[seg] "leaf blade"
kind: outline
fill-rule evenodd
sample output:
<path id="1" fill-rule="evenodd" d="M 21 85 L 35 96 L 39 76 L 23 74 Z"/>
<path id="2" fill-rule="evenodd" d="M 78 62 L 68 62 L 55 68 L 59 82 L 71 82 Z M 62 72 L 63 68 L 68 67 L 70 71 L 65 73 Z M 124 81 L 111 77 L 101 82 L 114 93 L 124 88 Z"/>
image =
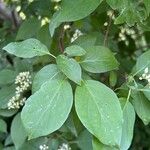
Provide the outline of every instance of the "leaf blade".
<path id="1" fill-rule="evenodd" d="M 80 87 L 78 86 L 75 93 L 75 105 L 76 111 L 81 121 L 86 128 L 103 143 L 107 145 L 115 146 L 120 144 L 121 137 L 122 123 L 122 111 L 120 106 L 119 101 L 115 94 L 107 87 L 101 83 L 100 83 L 96 81 L 88 80 Z"/>
<path id="2" fill-rule="evenodd" d="M 74 59 L 70 58 L 69 58 L 63 55 L 59 55 L 56 59 L 57 64 L 59 69 L 71 80 L 78 84 L 82 83 L 81 82 L 81 68 L 79 64 Z"/>
<path id="3" fill-rule="evenodd" d="M 118 66 L 119 64 L 115 58 L 113 54 L 108 48 L 101 46 L 94 46 L 90 47 L 86 49 L 85 48 L 86 52 L 85 56 L 81 57 L 80 65 L 81 63 L 81 65 L 86 71 L 94 73 L 100 73 L 110 71 L 116 69 L 118 69 Z"/>
<path id="4" fill-rule="evenodd" d="M 36 39 L 30 38 L 32 39 L 28 39 L 21 42 L 14 42 L 10 43 L 3 48 L 3 50 L 7 51 L 9 53 L 14 55 L 18 57 L 27 58 L 31 58 L 37 56 L 41 56 L 50 54 L 49 53 L 49 52 L 46 46 Z"/>
<path id="5" fill-rule="evenodd" d="M 54 81 L 49 81 L 42 86 L 42 88 L 29 98 L 26 103 L 21 114 L 21 117 L 25 128 L 28 133 L 30 139 L 36 138 L 42 136 L 49 134 L 55 131 L 62 126 L 62 125 L 66 120 L 70 112 L 72 106 L 73 100 L 72 90 L 70 84 L 65 80 L 52 80 Z"/>

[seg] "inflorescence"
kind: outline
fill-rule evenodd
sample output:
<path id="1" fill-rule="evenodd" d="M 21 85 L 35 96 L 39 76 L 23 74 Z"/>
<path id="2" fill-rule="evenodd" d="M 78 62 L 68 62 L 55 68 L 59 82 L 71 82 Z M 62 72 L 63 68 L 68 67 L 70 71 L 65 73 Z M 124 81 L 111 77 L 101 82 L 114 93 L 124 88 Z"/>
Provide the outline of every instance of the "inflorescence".
<path id="1" fill-rule="evenodd" d="M 148 85 L 150 86 L 150 73 L 148 69 L 148 67 L 146 67 L 144 71 L 144 72 L 141 77 L 138 78 L 141 80 L 143 80 L 144 79 L 148 81 Z"/>
<path id="2" fill-rule="evenodd" d="M 76 29 L 74 35 L 73 33 L 73 37 L 71 39 L 71 43 L 75 41 L 77 38 L 78 40 L 78 36 L 79 37 L 84 34 L 78 29 Z"/>
<path id="3" fill-rule="evenodd" d="M 23 106 L 26 100 L 26 99 L 27 98 L 23 97 L 23 93 L 26 91 L 27 91 L 31 84 L 31 76 L 29 72 L 22 72 L 16 77 L 15 82 L 16 86 L 17 85 L 16 89 L 15 96 L 12 97 L 9 101 L 7 105 L 8 107 L 8 109 L 18 109 L 22 106 Z"/>

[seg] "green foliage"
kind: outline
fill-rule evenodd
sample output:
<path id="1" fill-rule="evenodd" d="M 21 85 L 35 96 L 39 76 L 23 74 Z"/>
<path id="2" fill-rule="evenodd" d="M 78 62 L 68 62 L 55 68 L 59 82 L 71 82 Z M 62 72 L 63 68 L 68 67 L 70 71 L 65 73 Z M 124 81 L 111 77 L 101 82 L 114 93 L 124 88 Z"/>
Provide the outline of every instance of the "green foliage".
<path id="1" fill-rule="evenodd" d="M 10 0 L 0 2 L 0 35 L 0 150 L 106 150 L 123 150 L 134 149 L 138 150 L 145 149 L 150 149 L 149 139 L 150 139 L 150 71 L 150 51 L 149 47 L 150 39 L 150 1 L 148 0 L 80 0 L 43 0 L 22 0 L 18 1 Z"/>

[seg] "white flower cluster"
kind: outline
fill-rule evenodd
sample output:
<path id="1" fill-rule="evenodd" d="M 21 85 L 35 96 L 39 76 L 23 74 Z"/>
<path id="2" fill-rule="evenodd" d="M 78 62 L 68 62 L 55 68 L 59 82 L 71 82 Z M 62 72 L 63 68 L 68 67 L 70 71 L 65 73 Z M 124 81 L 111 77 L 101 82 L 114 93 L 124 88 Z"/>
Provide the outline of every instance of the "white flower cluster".
<path id="1" fill-rule="evenodd" d="M 64 143 L 60 146 L 59 146 L 58 150 L 71 150 L 71 148 L 68 144 Z"/>
<path id="2" fill-rule="evenodd" d="M 19 73 L 19 74 L 16 78 L 15 80 L 15 84 L 18 85 L 16 88 L 17 95 L 19 93 L 23 93 L 21 92 L 26 91 L 31 84 L 31 80 L 30 82 L 31 78 L 31 76 L 29 72 L 23 72 Z"/>
<path id="3" fill-rule="evenodd" d="M 7 105 L 8 107 L 8 109 L 18 109 L 22 106 L 23 106 L 26 100 L 26 98 L 19 99 L 21 98 L 17 96 L 19 95 L 16 95 L 12 97 L 9 101 Z"/>
<path id="4" fill-rule="evenodd" d="M 149 87 L 150 85 L 150 73 L 148 69 L 148 67 L 146 67 L 144 71 L 144 72 L 141 77 L 138 78 L 141 80 L 143 80 L 144 79 L 148 81 Z"/>
<path id="5" fill-rule="evenodd" d="M 76 39 L 82 35 L 84 34 L 78 29 L 76 29 L 74 35 L 73 33 L 73 37 L 71 39 L 71 43 L 75 41 Z"/>
<path id="6" fill-rule="evenodd" d="M 45 144 L 41 145 L 39 147 L 40 150 L 48 150 L 50 148 Z"/>
<path id="7" fill-rule="evenodd" d="M 31 76 L 29 72 L 22 72 L 16 77 L 15 82 L 16 86 L 17 85 L 16 89 L 15 96 L 12 97 L 9 101 L 7 105 L 8 107 L 8 109 L 18 109 L 22 106 L 23 106 L 26 100 L 26 98 L 22 97 L 22 94 L 28 89 L 31 84 Z"/>
<path id="8" fill-rule="evenodd" d="M 126 45 L 128 45 L 127 36 L 126 35 L 130 36 L 131 38 L 135 40 L 137 36 L 136 35 L 135 29 L 134 31 L 133 29 L 128 27 L 129 26 L 124 26 L 126 27 L 121 27 L 119 35 L 119 39 L 117 40 L 121 41 L 125 41 L 126 43 Z"/>
<path id="9" fill-rule="evenodd" d="M 112 20 L 115 20 L 115 16 L 112 10 L 108 10 L 110 11 L 107 11 L 107 16 L 110 18 L 112 18 Z M 104 25 L 106 28 L 108 26 L 108 22 L 105 22 Z"/>

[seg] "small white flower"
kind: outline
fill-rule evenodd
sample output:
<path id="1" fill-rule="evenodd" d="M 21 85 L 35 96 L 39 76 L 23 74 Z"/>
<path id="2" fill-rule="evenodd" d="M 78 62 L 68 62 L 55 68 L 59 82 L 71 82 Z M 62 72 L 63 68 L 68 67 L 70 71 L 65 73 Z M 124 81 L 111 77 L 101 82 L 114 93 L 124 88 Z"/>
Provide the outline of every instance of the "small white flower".
<path id="1" fill-rule="evenodd" d="M 148 67 L 146 67 L 144 71 L 145 74 L 149 73 L 148 72 Z"/>
<path id="2" fill-rule="evenodd" d="M 62 8 L 58 5 L 55 5 L 54 8 L 55 11 L 57 11 L 61 9 Z"/>
<path id="3" fill-rule="evenodd" d="M 71 150 L 71 148 L 68 144 L 64 143 L 60 146 L 59 146 L 58 150 Z"/>
<path id="4" fill-rule="evenodd" d="M 66 24 L 65 26 L 64 24 L 64 30 L 67 30 L 71 28 L 71 26 Z"/>
<path id="5" fill-rule="evenodd" d="M 48 150 L 50 148 L 45 144 L 39 146 L 39 150 Z"/>
<path id="6" fill-rule="evenodd" d="M 124 34 L 126 30 L 124 29 L 126 28 L 121 28 L 121 33 Z"/>
<path id="7" fill-rule="evenodd" d="M 111 17 L 113 15 L 113 11 L 112 10 L 108 10 L 110 11 L 107 11 L 107 16 Z"/>
<path id="8" fill-rule="evenodd" d="M 105 21 L 104 26 L 108 26 L 108 22 L 106 22 Z"/>

